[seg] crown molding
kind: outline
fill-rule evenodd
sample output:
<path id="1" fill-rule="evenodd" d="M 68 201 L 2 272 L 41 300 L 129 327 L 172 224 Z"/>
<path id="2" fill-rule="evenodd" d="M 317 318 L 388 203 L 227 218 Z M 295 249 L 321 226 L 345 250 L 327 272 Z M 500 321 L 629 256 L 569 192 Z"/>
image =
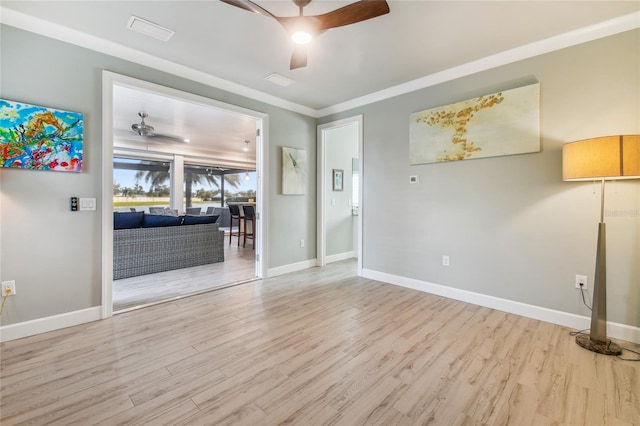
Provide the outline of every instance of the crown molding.
<path id="1" fill-rule="evenodd" d="M 505 51 L 414 80 L 325 108 L 316 111 L 317 117 L 323 117 L 377 102 L 456 79 L 530 58 L 587 42 L 624 32 L 640 28 L 640 11 L 629 14 L 545 39 Z"/>
<path id="2" fill-rule="evenodd" d="M 640 11 L 636 12 L 515 48 L 394 86 L 322 109 L 315 109 L 280 98 L 158 57 L 66 27 L 37 18 L 0 6 L 0 23 L 52 38 L 162 71 L 255 100 L 315 118 L 323 117 L 339 113 L 463 77 L 576 45 L 628 31 L 640 28 Z"/>
<path id="3" fill-rule="evenodd" d="M 316 110 L 236 83 L 160 58 L 138 50 L 134 49 L 57 24 L 0 6 L 0 23 L 99 52 L 145 66 L 149 67 L 245 97 L 309 116 L 316 117 Z"/>

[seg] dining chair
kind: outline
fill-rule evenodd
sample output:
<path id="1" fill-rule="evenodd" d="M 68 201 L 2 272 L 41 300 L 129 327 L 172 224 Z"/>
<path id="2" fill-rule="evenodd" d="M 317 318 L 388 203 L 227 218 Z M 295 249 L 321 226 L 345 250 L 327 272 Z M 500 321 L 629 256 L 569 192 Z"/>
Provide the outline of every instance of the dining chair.
<path id="1" fill-rule="evenodd" d="M 234 236 L 233 227 L 234 220 L 238 220 L 238 225 L 236 234 L 235 234 L 238 238 L 238 246 L 240 246 L 240 238 L 242 234 L 241 228 L 242 222 L 242 216 L 240 215 L 240 211 L 239 206 L 234 204 L 230 204 L 229 207 L 230 218 L 229 241 L 229 245 L 231 245 L 232 236 Z"/>
<path id="2" fill-rule="evenodd" d="M 187 207 L 186 210 L 186 214 L 191 215 L 200 215 L 201 211 L 201 207 Z"/>
<path id="3" fill-rule="evenodd" d="M 255 209 L 253 205 L 243 205 L 244 219 L 244 234 L 243 247 L 245 247 L 247 239 L 251 239 L 253 243 L 253 249 L 255 249 Z M 251 223 L 250 230 L 247 229 L 249 221 Z"/>

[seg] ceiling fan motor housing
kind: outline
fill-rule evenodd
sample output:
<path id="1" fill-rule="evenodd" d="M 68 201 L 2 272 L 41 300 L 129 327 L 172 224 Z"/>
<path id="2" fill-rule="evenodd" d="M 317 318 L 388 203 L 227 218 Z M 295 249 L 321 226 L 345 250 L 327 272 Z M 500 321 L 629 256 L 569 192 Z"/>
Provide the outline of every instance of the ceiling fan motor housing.
<path id="1" fill-rule="evenodd" d="M 141 136 L 145 136 L 149 135 L 154 132 L 154 127 L 151 126 L 146 124 L 144 120 L 149 115 L 141 112 L 137 114 L 141 117 L 141 123 L 135 123 L 131 125 L 132 130 L 136 132 L 137 134 Z"/>

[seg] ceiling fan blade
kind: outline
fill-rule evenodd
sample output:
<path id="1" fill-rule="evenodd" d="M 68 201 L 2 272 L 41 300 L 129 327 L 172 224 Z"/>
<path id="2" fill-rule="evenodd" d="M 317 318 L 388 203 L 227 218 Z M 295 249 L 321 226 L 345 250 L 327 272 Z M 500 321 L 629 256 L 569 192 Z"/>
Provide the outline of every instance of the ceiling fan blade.
<path id="1" fill-rule="evenodd" d="M 183 144 L 187 143 L 186 139 L 182 137 L 178 136 L 171 135 L 158 133 L 153 133 L 149 135 L 147 135 L 147 138 L 151 138 L 158 141 L 172 143 L 174 142 Z"/>
<path id="2" fill-rule="evenodd" d="M 290 71 L 298 68 L 307 67 L 307 47 L 303 45 L 295 45 L 290 64 Z"/>
<path id="3" fill-rule="evenodd" d="M 277 17 L 265 9 L 249 0 L 219 0 L 222 2 L 245 10 L 265 16 L 271 17 L 277 20 Z"/>
<path id="4" fill-rule="evenodd" d="M 319 30 L 325 30 L 337 27 L 348 25 L 377 17 L 389 13 L 390 11 L 387 1 L 383 0 L 362 0 L 324 14 L 313 16 L 319 20 Z"/>

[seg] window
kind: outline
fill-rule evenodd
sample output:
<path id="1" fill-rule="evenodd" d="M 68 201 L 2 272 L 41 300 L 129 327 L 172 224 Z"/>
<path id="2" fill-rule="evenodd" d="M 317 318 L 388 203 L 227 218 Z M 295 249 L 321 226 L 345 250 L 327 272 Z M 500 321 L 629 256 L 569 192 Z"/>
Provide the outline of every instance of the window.
<path id="1" fill-rule="evenodd" d="M 197 165 L 184 164 L 184 209 L 201 207 L 202 212 L 206 212 L 207 208 L 212 207 L 218 207 L 222 205 L 221 194 L 220 190 L 222 174 L 220 168 Z"/>
<path id="2" fill-rule="evenodd" d="M 132 210 L 149 212 L 149 208 L 169 208 L 171 196 L 170 179 L 170 163 L 165 161 L 144 160 L 120 157 L 113 157 L 113 203 L 115 211 L 128 211 Z"/>

